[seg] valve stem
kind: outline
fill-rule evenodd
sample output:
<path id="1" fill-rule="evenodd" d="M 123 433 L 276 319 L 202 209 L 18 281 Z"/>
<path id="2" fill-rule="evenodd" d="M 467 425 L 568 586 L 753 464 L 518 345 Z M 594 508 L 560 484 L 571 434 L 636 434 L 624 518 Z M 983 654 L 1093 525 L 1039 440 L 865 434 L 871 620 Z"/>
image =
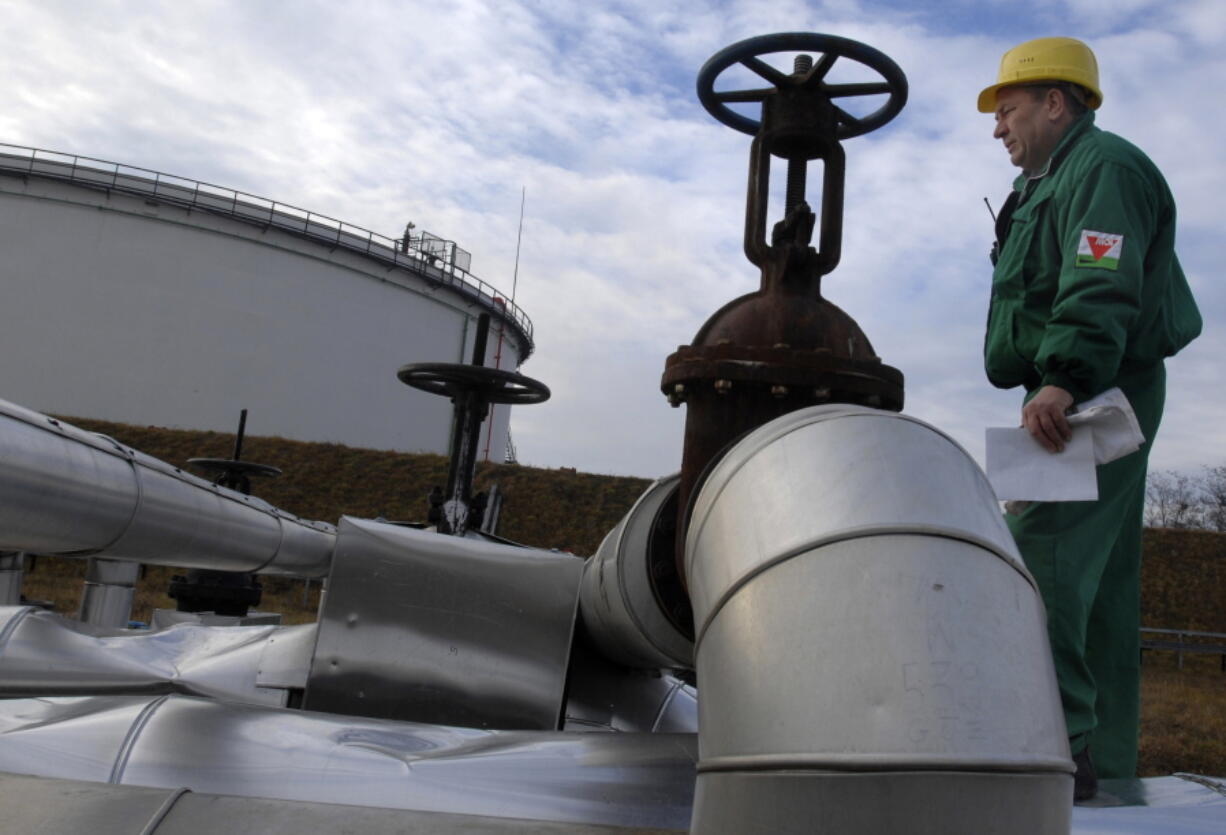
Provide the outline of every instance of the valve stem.
<path id="1" fill-rule="evenodd" d="M 805 199 L 807 176 L 807 159 L 803 158 L 790 158 L 788 161 L 785 197 L 785 216 L 789 213 Z M 813 67 L 813 60 L 811 55 L 801 54 L 794 57 L 794 70 L 793 75 L 799 77 L 809 72 Z"/>

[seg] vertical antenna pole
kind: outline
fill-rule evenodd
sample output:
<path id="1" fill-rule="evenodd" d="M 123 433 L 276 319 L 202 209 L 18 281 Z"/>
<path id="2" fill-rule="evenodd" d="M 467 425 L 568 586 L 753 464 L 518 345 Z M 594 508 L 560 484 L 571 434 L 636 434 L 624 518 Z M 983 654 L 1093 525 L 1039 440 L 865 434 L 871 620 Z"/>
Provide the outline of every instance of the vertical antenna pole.
<path id="1" fill-rule="evenodd" d="M 524 213 L 524 207 L 526 200 L 526 186 L 521 187 L 521 206 L 517 236 L 517 243 L 513 275 L 513 287 L 511 297 L 511 302 L 514 303 L 516 295 L 521 244 L 522 240 L 522 232 Z"/>

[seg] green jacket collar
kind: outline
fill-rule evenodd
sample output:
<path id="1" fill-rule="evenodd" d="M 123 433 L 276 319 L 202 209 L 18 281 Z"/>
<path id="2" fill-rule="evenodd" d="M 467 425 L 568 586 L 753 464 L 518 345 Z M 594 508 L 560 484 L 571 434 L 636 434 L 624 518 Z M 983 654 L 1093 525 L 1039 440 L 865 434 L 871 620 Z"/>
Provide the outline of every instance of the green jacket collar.
<path id="1" fill-rule="evenodd" d="M 1088 111 L 1072 123 L 1061 138 L 1044 168 L 1037 173 L 1030 175 L 1024 172 L 1018 175 L 1014 182 L 1014 190 L 1023 191 L 1027 183 L 1034 180 L 1039 180 L 1055 171 L 1078 139 L 1093 129 L 1095 115 L 1093 111 Z"/>

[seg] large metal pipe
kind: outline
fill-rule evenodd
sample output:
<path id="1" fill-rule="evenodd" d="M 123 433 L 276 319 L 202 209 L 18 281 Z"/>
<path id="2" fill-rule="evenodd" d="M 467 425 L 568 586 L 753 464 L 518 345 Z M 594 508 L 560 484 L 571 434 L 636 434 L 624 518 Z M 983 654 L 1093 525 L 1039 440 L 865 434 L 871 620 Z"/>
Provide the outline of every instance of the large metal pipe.
<path id="1" fill-rule="evenodd" d="M 668 595 L 661 583 L 661 573 L 671 568 L 674 553 L 676 506 L 679 474 L 655 481 L 603 540 L 596 553 L 587 563 L 580 589 L 580 610 L 587 630 L 598 647 L 611 660 L 630 667 L 652 669 L 693 668 L 693 639 L 676 623 L 690 614 L 667 611 L 661 601 Z M 674 597 L 685 599 L 678 588 Z"/>
<path id="2" fill-rule="evenodd" d="M 107 557 L 150 564 L 318 577 L 327 571 L 335 541 L 335 529 L 329 524 L 302 520 L 260 500 L 207 482 L 108 438 L 0 400 L 0 550 L 21 550 L 40 554 Z"/>
<path id="3" fill-rule="evenodd" d="M 1058 833 L 1070 830 L 1072 769 L 1040 597 L 1003 522 L 994 494 L 974 461 L 951 439 L 916 419 L 856 406 L 821 406 L 790 413 L 752 432 L 715 465 L 697 497 L 684 553 L 696 622 L 700 763 L 693 823 L 694 832 L 981 833 Z"/>

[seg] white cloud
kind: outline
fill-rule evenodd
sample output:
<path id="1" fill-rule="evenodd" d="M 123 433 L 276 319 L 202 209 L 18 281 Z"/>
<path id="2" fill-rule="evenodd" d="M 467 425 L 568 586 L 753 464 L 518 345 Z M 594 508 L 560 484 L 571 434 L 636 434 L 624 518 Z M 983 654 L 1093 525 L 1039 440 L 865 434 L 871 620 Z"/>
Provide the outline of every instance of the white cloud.
<path id="1" fill-rule="evenodd" d="M 517 298 L 536 324 L 538 351 L 523 370 L 553 387 L 551 403 L 517 411 L 513 428 L 523 461 L 652 476 L 677 467 L 684 410 L 670 410 L 657 387 L 665 358 L 727 300 L 757 288 L 756 270 L 740 255 L 749 137 L 718 125 L 699 107 L 693 92 L 696 71 L 711 54 L 739 39 L 775 31 L 819 30 L 867 42 L 897 60 L 911 80 L 908 108 L 878 133 L 847 142 L 847 196 L 842 265 L 822 282 L 824 294 L 859 320 L 883 360 L 908 374 L 908 411 L 933 421 L 981 457 L 983 425 L 1015 421 L 1019 395 L 991 390 L 980 369 L 992 228 L 982 197 L 999 206 L 1014 173 L 973 101 L 1007 47 L 1062 25 L 1091 41 L 1099 55 L 1107 98 L 1099 122 L 1141 144 L 1163 168 L 1179 201 L 1181 256 L 1203 302 L 1208 334 L 1172 364 L 1166 428 L 1154 452 L 1156 468 L 1195 468 L 1211 448 L 1226 451 L 1217 358 L 1222 355 L 1217 204 L 1226 184 L 1216 140 L 1221 119 L 1213 106 L 1226 78 L 1226 13 L 1218 2 L 1047 0 L 1024 10 L 1015 3 L 923 4 L 730 0 L 702 8 L 681 1 L 625 0 L 584 7 L 565 2 L 324 3 L 8 2 L 3 7 L 12 37 L 0 57 L 8 97 L 0 116 L 0 140 L 120 161 L 238 188 L 397 236 L 409 219 L 473 252 L 473 272 L 510 293 L 521 186 L 528 192 Z"/>

